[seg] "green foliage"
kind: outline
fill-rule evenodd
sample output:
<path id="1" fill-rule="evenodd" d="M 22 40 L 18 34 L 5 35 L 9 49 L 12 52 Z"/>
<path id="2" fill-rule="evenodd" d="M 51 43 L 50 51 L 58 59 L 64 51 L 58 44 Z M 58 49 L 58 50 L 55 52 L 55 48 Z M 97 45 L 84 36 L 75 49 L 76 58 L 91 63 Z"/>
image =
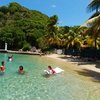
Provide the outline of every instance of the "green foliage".
<path id="1" fill-rule="evenodd" d="M 9 11 L 8 8 L 9 7 L 3 6 L 1 7 L 0 8 L 0 12 L 3 12 L 5 14 Z"/>
<path id="2" fill-rule="evenodd" d="M 17 50 L 22 48 L 25 51 L 30 50 L 34 45 L 34 47 L 42 49 L 42 51 L 48 50 L 52 50 L 54 48 L 73 48 L 80 49 L 81 47 L 81 46 L 87 38 L 93 31 L 88 32 L 88 33 L 87 37 L 84 33 L 86 32 L 87 28 L 85 28 L 78 26 L 68 27 L 70 26 L 57 26 L 58 22 L 58 16 L 56 15 L 49 17 L 46 15 L 38 11 L 34 10 L 30 10 L 26 8 L 15 2 L 13 2 L 8 5 L 9 6 L 4 6 L 0 7 L 0 44 L 1 42 L 0 46 L 6 42 L 8 43 L 8 49 L 17 49 Z M 94 40 L 97 40 L 98 46 L 100 49 L 100 38 L 98 37 Z M 95 27 L 97 31 L 98 28 L 98 35 L 96 36 L 100 36 L 100 28 Z M 95 26 L 98 26 L 100 21 L 96 21 L 99 23 Z"/>
<path id="3" fill-rule="evenodd" d="M 47 49 L 49 46 L 47 44 L 47 40 L 46 42 L 44 37 L 41 37 L 37 39 L 38 45 L 39 43 L 38 47 L 42 49 L 42 51 Z"/>
<path id="4" fill-rule="evenodd" d="M 47 27 L 47 25 L 49 18 L 48 16 L 38 11 L 34 10 L 30 10 L 26 8 L 15 2 L 13 2 L 8 5 L 9 6 L 4 6 L 0 7 L 0 42 L 3 43 L 7 42 L 10 48 L 8 49 L 18 49 L 22 48 L 22 47 L 24 43 L 24 41 L 25 41 L 31 45 L 32 46 L 37 46 L 39 45 L 37 41 L 38 38 L 45 36 Z"/>
<path id="5" fill-rule="evenodd" d="M 87 6 L 87 10 L 90 11 L 94 11 L 95 9 L 97 13 L 98 12 L 100 8 L 100 0 L 91 0 L 90 4 Z"/>
<path id="6" fill-rule="evenodd" d="M 27 51 L 31 49 L 31 48 L 30 44 L 26 42 L 23 46 L 22 50 L 25 51 Z"/>

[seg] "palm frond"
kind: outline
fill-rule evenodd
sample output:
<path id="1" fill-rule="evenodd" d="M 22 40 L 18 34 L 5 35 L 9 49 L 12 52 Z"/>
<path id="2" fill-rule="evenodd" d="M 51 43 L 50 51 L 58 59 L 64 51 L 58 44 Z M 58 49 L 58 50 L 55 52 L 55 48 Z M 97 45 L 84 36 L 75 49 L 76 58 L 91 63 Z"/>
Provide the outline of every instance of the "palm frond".
<path id="1" fill-rule="evenodd" d="M 99 22 L 100 25 L 100 13 L 99 15 L 86 21 L 84 24 L 85 25 L 91 25 L 97 22 Z"/>
<path id="2" fill-rule="evenodd" d="M 92 11 L 96 10 L 97 13 L 100 7 L 100 0 L 92 0 L 88 6 L 87 5 L 87 10 L 88 12 L 92 12 Z"/>
<path id="3" fill-rule="evenodd" d="M 80 26 L 81 27 L 85 26 L 88 27 L 92 27 L 92 26 L 96 29 L 100 28 L 100 13 L 99 15 L 86 21 L 85 23 Z"/>

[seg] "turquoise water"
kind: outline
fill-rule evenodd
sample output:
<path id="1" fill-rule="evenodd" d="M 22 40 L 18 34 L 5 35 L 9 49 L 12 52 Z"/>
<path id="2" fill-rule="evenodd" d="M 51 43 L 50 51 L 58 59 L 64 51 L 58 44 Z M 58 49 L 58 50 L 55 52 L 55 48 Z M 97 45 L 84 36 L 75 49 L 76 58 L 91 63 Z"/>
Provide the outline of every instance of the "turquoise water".
<path id="1" fill-rule="evenodd" d="M 3 60 L 5 60 L 6 71 L 5 71 L 4 75 L 0 75 L 0 100 L 100 100 L 100 86 L 98 82 L 92 82 L 91 80 L 87 80 L 86 77 L 84 77 L 78 74 L 74 71 L 70 69 L 66 63 L 62 62 L 64 63 L 59 62 L 59 61 L 44 57 L 27 55 L 15 54 L 13 54 L 14 59 L 13 62 L 8 62 L 7 59 L 8 55 L 11 55 L 2 53 L 0 55 L 0 62 Z M 66 71 L 63 72 L 63 73 L 48 77 L 47 78 L 44 74 L 44 70 L 48 67 L 46 66 L 50 65 L 54 67 L 59 66 Z M 19 75 L 17 72 L 18 68 L 21 64 L 22 65 L 24 66 L 25 74 L 23 75 Z"/>

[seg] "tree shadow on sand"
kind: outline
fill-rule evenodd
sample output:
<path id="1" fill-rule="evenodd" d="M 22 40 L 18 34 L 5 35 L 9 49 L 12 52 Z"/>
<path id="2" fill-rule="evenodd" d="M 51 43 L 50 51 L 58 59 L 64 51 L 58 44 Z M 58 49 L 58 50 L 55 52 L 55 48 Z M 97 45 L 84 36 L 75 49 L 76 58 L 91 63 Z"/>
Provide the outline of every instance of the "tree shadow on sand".
<path id="1" fill-rule="evenodd" d="M 98 72 L 86 69 L 81 70 L 83 71 L 77 71 L 76 69 L 76 72 L 80 75 L 86 76 L 87 77 L 91 77 L 91 80 L 94 82 L 100 82 L 100 73 Z"/>
<path id="2" fill-rule="evenodd" d="M 80 64 L 87 64 L 90 63 L 88 64 L 96 63 L 94 61 L 90 61 L 86 58 L 80 58 L 80 56 L 62 56 L 64 57 L 60 57 L 58 58 L 65 59 L 67 61 L 76 62 Z"/>
<path id="3" fill-rule="evenodd" d="M 95 66 L 96 68 L 100 68 L 100 61 L 98 61 L 98 63 L 97 61 Z"/>
<path id="4" fill-rule="evenodd" d="M 100 61 L 98 59 L 97 61 L 86 58 L 82 58 L 73 56 L 62 56 L 64 57 L 60 57 L 58 58 L 65 59 L 67 61 L 69 61 L 73 63 L 77 63 L 79 65 L 95 65 L 96 68 L 100 68 Z"/>
<path id="5" fill-rule="evenodd" d="M 93 65 L 97 68 L 99 69 L 100 67 L 100 61 L 99 60 L 97 61 L 92 60 L 85 58 L 87 59 L 83 58 L 83 59 L 79 57 L 67 56 L 62 56 L 64 57 L 60 57 L 58 58 L 64 59 L 67 61 L 65 62 L 70 61 L 73 63 L 77 63 L 77 65 L 91 65 L 89 66 Z M 89 77 L 91 77 L 91 80 L 95 82 L 100 82 L 100 72 L 97 72 L 92 70 L 86 69 L 81 70 L 83 71 L 78 71 L 76 70 L 78 74 Z"/>
<path id="6" fill-rule="evenodd" d="M 69 56 L 65 55 L 67 56 L 60 57 L 58 58 L 65 59 L 66 61 L 77 62 L 83 62 L 79 57 Z"/>

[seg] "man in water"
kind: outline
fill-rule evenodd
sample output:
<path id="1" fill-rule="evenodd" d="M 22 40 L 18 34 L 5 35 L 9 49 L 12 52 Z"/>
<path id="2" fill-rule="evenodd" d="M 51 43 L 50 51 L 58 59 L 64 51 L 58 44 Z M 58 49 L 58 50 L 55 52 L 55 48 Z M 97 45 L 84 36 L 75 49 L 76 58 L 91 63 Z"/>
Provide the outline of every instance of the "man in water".
<path id="1" fill-rule="evenodd" d="M 9 56 L 8 57 L 8 61 L 13 61 L 13 55 Z"/>

